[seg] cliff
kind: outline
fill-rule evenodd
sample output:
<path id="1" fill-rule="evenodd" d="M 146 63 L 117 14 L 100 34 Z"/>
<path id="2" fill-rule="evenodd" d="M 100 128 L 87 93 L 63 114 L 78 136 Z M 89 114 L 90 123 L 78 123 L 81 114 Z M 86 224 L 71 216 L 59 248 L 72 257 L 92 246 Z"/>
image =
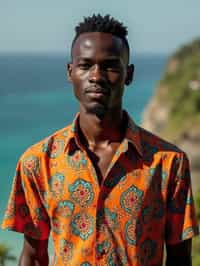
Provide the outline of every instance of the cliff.
<path id="1" fill-rule="evenodd" d="M 184 150 L 187 154 L 190 160 L 191 164 L 193 187 L 195 191 L 200 187 L 200 38 L 182 47 L 170 57 L 165 70 L 163 76 L 158 85 L 154 95 L 145 110 L 143 116 L 143 121 L 142 126 L 160 136 L 175 144 Z"/>

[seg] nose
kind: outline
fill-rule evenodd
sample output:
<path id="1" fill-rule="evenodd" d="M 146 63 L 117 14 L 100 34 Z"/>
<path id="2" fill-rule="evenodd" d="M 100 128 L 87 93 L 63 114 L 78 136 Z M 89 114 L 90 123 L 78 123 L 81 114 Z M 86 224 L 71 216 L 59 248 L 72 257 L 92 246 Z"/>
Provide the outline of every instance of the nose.
<path id="1" fill-rule="evenodd" d="M 104 71 L 100 68 L 100 66 L 96 64 L 97 65 L 94 65 L 91 69 L 91 71 L 89 79 L 90 82 L 99 83 L 97 82 L 105 81 L 105 75 Z"/>

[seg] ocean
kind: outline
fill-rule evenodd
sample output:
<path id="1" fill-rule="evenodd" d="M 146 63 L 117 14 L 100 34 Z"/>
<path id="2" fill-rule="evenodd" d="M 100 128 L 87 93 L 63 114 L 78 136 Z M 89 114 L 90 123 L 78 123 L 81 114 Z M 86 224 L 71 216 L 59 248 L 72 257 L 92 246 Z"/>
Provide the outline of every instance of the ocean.
<path id="1" fill-rule="evenodd" d="M 73 90 L 71 85 L 66 81 L 66 65 L 68 61 L 68 57 L 63 54 L 16 54 L 0 54 L 0 145 L 1 149 L 0 156 L 0 223 L 2 220 L 12 183 L 12 179 L 17 161 L 20 155 L 31 145 L 37 142 L 60 128 L 64 127 L 71 122 L 78 109 L 77 103 L 73 95 Z M 136 123 L 140 123 L 142 118 L 142 113 L 146 105 L 155 91 L 156 85 L 163 73 L 168 57 L 165 55 L 156 55 L 147 54 L 134 56 L 131 61 L 135 64 L 135 74 L 133 84 L 125 89 L 124 102 L 124 107 L 130 114 Z M 23 244 L 23 234 L 0 230 L 0 242 L 11 248 L 10 253 L 18 258 Z M 13 266 L 18 263 L 8 261 L 5 266 Z M 52 252 L 52 244 L 50 244 L 50 252 Z"/>

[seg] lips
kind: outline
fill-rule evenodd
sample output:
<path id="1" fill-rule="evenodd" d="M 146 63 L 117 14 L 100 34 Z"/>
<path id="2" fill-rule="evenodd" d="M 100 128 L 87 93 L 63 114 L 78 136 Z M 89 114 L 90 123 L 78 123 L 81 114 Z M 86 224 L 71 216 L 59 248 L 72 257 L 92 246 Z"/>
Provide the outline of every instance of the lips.
<path id="1" fill-rule="evenodd" d="M 109 89 L 102 88 L 98 87 L 89 87 L 88 89 L 87 87 L 86 93 L 94 95 L 109 95 L 110 93 L 109 94 Z"/>
<path id="2" fill-rule="evenodd" d="M 103 93 L 97 92 L 88 92 L 87 94 L 90 99 L 96 101 L 104 101 L 107 95 Z"/>
<path id="3" fill-rule="evenodd" d="M 90 98 L 90 100 L 95 101 L 102 102 L 102 101 L 104 102 L 109 95 L 107 91 L 106 92 L 103 90 L 91 90 L 87 92 L 88 98 Z"/>

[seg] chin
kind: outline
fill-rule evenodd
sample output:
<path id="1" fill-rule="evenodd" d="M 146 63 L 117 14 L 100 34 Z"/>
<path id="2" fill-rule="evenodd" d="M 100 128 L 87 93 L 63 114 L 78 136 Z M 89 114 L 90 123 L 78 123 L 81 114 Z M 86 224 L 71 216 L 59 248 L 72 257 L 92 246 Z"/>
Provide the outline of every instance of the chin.
<path id="1" fill-rule="evenodd" d="M 101 119 L 104 118 L 107 112 L 107 108 L 105 106 L 101 105 L 95 105 L 97 106 L 88 107 L 87 109 L 87 113 L 95 115 L 99 118 Z"/>

